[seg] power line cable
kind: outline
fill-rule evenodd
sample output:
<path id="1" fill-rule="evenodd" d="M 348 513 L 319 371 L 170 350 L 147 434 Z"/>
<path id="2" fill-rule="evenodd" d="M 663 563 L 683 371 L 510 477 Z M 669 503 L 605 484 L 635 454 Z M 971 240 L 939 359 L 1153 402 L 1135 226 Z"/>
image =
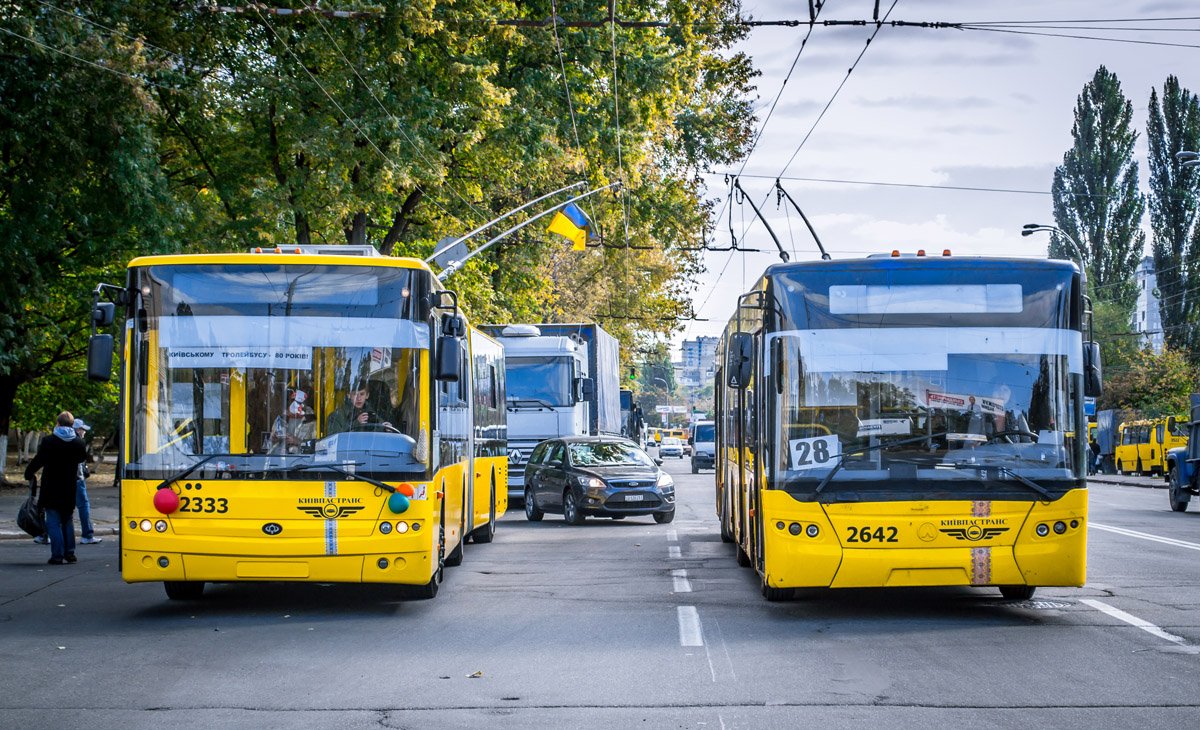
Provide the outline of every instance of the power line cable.
<path id="1" fill-rule="evenodd" d="M 1039 32 L 1011 29 L 996 28 L 964 25 L 961 30 L 967 30 L 1024 35 L 1100 41 L 1140 45 L 1200 49 L 1200 45 L 1173 43 L 1161 41 L 1154 41 L 1103 37 L 1056 33 Z"/>

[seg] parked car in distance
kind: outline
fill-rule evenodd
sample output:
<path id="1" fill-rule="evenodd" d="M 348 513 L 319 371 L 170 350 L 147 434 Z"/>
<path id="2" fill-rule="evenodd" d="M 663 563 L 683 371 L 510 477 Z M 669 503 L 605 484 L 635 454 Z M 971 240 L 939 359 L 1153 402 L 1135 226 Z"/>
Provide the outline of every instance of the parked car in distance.
<path id="1" fill-rule="evenodd" d="M 683 444 L 679 438 L 675 437 L 664 437 L 659 448 L 659 458 L 665 458 L 670 455 L 681 459 L 684 457 Z"/>
<path id="2" fill-rule="evenodd" d="M 544 441 L 534 448 L 526 468 L 524 493 L 526 517 L 531 521 L 540 521 L 546 512 L 563 514 L 568 524 L 581 525 L 588 516 L 618 518 L 652 515 L 656 523 L 670 523 L 675 516 L 675 487 L 672 477 L 659 467 L 659 463 L 633 442 L 623 438 L 579 436 Z"/>
<path id="3" fill-rule="evenodd" d="M 715 467 L 715 423 L 711 421 L 697 421 L 692 427 L 688 442 L 692 445 L 691 462 L 691 470 L 694 475 L 702 468 L 708 469 Z"/>

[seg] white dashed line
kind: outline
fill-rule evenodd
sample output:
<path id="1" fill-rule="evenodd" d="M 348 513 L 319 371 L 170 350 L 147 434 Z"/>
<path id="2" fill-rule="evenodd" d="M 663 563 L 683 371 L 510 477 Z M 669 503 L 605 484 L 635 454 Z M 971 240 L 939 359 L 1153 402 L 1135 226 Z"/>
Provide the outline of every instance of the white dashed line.
<path id="1" fill-rule="evenodd" d="M 677 542 L 678 538 L 676 530 L 672 529 L 667 532 L 667 540 L 670 542 Z"/>
<path id="2" fill-rule="evenodd" d="M 1142 539 L 1182 548 L 1200 551 L 1200 544 L 1158 536 L 1126 529 L 1090 522 L 1089 526 L 1096 529 L 1109 532 L 1120 535 Z"/>
<path id="3" fill-rule="evenodd" d="M 685 647 L 692 646 L 703 646 L 702 630 L 698 612 L 695 606 L 677 606 L 680 645 Z"/>
<path id="4" fill-rule="evenodd" d="M 675 593 L 681 593 L 692 592 L 690 581 L 687 576 L 687 571 L 682 569 L 672 571 L 672 575 Z"/>
<path id="5" fill-rule="evenodd" d="M 672 546 L 668 546 L 668 554 L 669 558 L 681 558 L 681 550 L 679 546 L 675 545 L 670 545 Z"/>
<path id="6" fill-rule="evenodd" d="M 1081 603 L 1088 605 L 1113 617 L 1145 631 L 1160 638 L 1182 645 L 1186 644 L 1186 640 L 1181 637 L 1171 634 L 1153 624 L 1100 601 L 1092 599 L 1081 599 Z"/>

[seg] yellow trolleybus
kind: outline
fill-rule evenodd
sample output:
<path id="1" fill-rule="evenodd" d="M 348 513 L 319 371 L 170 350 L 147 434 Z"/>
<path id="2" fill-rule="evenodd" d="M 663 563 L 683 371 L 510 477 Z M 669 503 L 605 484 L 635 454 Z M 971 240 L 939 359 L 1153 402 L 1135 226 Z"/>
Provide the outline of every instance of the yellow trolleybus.
<path id="1" fill-rule="evenodd" d="M 716 382 L 717 464 L 716 504 L 723 539 L 735 543 L 738 561 L 757 570 L 766 599 L 787 599 L 797 587 L 996 586 L 1009 598 L 1030 598 L 1036 586 L 1080 586 L 1085 578 L 1087 499 L 1085 485 L 1084 396 L 1100 391 L 1099 348 L 1082 336 L 1088 319 L 1079 273 L 1072 262 L 952 257 L 899 256 L 775 265 L 742 298 L 720 341 Z"/>
<path id="2" fill-rule="evenodd" d="M 460 564 L 468 537 L 487 543 L 507 505 L 503 362 L 501 345 L 467 326 L 452 292 L 442 289 L 428 266 L 415 259 L 382 257 L 369 245 L 261 250 L 244 254 L 156 256 L 132 260 L 124 286 L 98 286 L 93 316 L 98 327 L 121 321 L 120 569 L 127 582 L 159 581 L 170 599 L 198 599 L 205 583 L 243 580 L 388 583 L 407 585 L 419 598 L 436 596 L 444 565 Z M 114 339 L 98 333 L 89 346 L 89 376 L 103 380 L 111 369 Z"/>

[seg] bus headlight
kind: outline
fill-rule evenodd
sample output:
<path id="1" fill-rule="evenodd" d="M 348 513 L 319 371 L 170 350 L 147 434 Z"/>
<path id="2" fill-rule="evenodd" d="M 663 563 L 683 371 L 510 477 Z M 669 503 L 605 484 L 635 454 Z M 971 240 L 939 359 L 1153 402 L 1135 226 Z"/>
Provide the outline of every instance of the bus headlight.
<path id="1" fill-rule="evenodd" d="M 168 526 L 166 520 L 159 520 L 154 523 L 154 528 L 157 532 L 162 533 L 166 531 Z"/>
<path id="2" fill-rule="evenodd" d="M 1056 521 L 1053 526 L 1053 529 L 1056 534 L 1060 535 L 1064 534 L 1067 528 L 1065 523 L 1061 521 Z"/>
<path id="3" fill-rule="evenodd" d="M 1046 537 L 1049 533 L 1049 528 L 1046 524 L 1042 523 L 1037 525 L 1035 530 L 1036 534 L 1040 537 Z"/>
<path id="4" fill-rule="evenodd" d="M 819 527 L 815 524 L 809 524 L 806 529 L 806 535 L 811 538 L 815 538 L 819 533 Z"/>
<path id="5" fill-rule="evenodd" d="M 387 522 L 382 522 L 379 526 L 380 533 L 385 535 L 390 533 L 392 531 L 392 527 L 391 523 Z"/>

